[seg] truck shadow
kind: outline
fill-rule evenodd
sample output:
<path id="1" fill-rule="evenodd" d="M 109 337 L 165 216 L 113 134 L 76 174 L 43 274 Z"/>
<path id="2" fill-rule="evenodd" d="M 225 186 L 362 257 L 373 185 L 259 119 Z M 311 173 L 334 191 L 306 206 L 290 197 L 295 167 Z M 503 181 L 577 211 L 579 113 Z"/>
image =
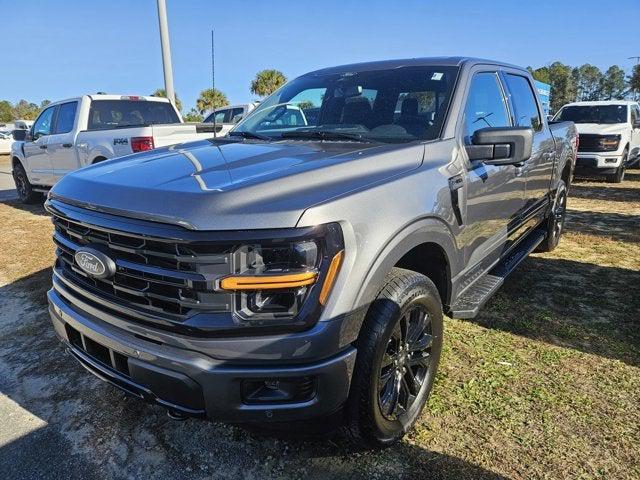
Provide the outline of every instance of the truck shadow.
<path id="1" fill-rule="evenodd" d="M 607 213 L 588 211 L 583 211 L 568 209 L 565 226 L 565 232 L 598 236 L 611 238 L 618 241 L 640 243 L 640 215 L 632 215 L 617 213 Z"/>
<path id="2" fill-rule="evenodd" d="M 4 198 L 0 196 L 0 204 L 3 204 L 15 209 L 30 213 L 36 215 L 48 215 L 44 207 L 44 199 L 40 202 L 32 204 L 25 204 L 23 203 L 15 197 L 9 197 L 5 196 Z"/>
<path id="3" fill-rule="evenodd" d="M 522 265 L 511 274 L 508 281 L 488 303 L 477 317 L 471 321 L 485 327 L 499 329 L 552 344 L 622 361 L 632 366 L 640 366 L 640 271 L 534 255 L 525 260 Z"/>
<path id="4" fill-rule="evenodd" d="M 601 199 L 599 200 L 615 201 L 628 203 L 635 195 L 640 202 L 640 189 L 636 188 L 611 186 L 613 185 L 605 183 L 595 185 L 592 183 L 584 184 L 578 182 L 571 185 L 570 192 L 570 197 L 575 197 L 590 200 Z"/>
<path id="5" fill-rule="evenodd" d="M 51 269 L 45 269 L 0 288 L 0 406 L 14 410 L 2 422 L 17 434 L 8 433 L 0 449 L 0 470 L 6 474 L 2 478 L 40 478 L 44 471 L 47 478 L 187 478 L 191 479 L 220 478 L 256 478 L 359 479 L 371 478 L 373 472 L 392 478 L 451 479 L 504 479 L 500 475 L 461 459 L 404 442 L 383 451 L 370 451 L 355 448 L 339 437 L 329 436 L 314 440 L 259 434 L 234 426 L 191 419 L 181 422 L 170 421 L 162 408 L 145 404 L 137 399 L 127 399 L 115 389 L 90 375 L 62 350 L 50 324 L 45 295 L 50 285 Z M 38 424 L 37 428 L 29 427 L 27 417 Z"/>

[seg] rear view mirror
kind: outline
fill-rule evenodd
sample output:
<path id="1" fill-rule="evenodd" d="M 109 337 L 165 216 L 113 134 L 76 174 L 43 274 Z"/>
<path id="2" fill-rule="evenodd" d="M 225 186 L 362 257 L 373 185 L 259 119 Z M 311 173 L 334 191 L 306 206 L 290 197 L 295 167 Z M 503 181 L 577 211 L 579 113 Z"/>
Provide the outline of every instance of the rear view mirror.
<path id="1" fill-rule="evenodd" d="M 532 153 L 533 131 L 531 127 L 491 127 L 477 130 L 472 137 L 472 144 L 465 147 L 470 160 L 480 160 L 489 165 L 514 165 L 522 163 L 530 158 Z"/>
<path id="2" fill-rule="evenodd" d="M 27 131 L 28 130 L 16 129 L 12 131 L 12 136 L 15 141 L 24 141 L 26 137 Z"/>
<path id="3" fill-rule="evenodd" d="M 637 120 L 633 123 L 632 127 L 635 129 L 640 129 L 640 119 L 638 120 Z"/>
<path id="4" fill-rule="evenodd" d="M 347 98 L 359 96 L 363 93 L 363 87 L 359 85 L 353 85 L 351 86 L 338 86 L 334 91 L 334 98 Z"/>

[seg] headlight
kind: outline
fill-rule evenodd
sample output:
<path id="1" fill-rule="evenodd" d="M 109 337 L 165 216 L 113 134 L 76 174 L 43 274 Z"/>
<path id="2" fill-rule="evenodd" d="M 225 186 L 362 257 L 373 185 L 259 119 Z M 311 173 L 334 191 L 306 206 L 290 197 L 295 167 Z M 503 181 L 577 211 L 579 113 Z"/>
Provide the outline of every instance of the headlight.
<path id="1" fill-rule="evenodd" d="M 620 135 L 607 135 L 605 136 L 601 136 L 598 141 L 599 145 L 603 151 L 614 151 L 618 149 L 619 144 L 621 137 Z"/>
<path id="2" fill-rule="evenodd" d="M 316 228 L 311 236 L 283 241 L 278 240 L 249 243 L 236 247 L 231 256 L 231 275 L 220 280 L 219 289 L 234 291 L 234 313 L 243 319 L 250 320 L 263 320 L 294 319 L 307 303 L 317 306 L 325 303 L 339 269 L 343 252 L 343 242 L 341 230 L 338 224 L 328 224 Z"/>

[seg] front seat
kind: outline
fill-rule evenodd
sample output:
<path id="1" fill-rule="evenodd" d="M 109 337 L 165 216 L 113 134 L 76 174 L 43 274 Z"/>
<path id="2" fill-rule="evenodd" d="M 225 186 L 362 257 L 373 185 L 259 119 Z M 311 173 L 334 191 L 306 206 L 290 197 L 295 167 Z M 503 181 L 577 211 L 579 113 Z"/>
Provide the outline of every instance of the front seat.
<path id="1" fill-rule="evenodd" d="M 349 124 L 367 126 L 371 120 L 372 110 L 369 100 L 363 97 L 355 97 L 350 101 L 346 102 L 343 109 L 342 122 L 344 124 Z"/>
<path id="2" fill-rule="evenodd" d="M 417 98 L 405 98 L 402 102 L 400 116 L 397 123 L 404 128 L 411 135 L 417 137 L 423 136 L 425 129 L 424 121 L 419 116 L 419 104 Z"/>

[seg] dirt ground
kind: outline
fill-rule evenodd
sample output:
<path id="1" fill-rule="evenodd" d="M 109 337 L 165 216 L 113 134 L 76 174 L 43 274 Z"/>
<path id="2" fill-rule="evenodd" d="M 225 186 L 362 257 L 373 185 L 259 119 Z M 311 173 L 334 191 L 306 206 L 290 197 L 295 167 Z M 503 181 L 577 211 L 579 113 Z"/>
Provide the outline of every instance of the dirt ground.
<path id="1" fill-rule="evenodd" d="M 126 399 L 114 389 L 91 376 L 64 353 L 55 337 L 47 314 L 45 294 L 50 285 L 50 266 L 53 260 L 52 225 L 41 206 L 26 207 L 13 200 L 0 200 L 0 471 L 3 478 L 178 478 L 307 479 L 345 478 L 468 479 L 595 478 L 640 479 L 640 184 L 640 170 L 630 170 L 624 184 L 612 185 L 598 181 L 577 181 L 572 188 L 566 230 L 559 249 L 550 254 L 534 254 L 523 263 L 477 318 L 471 321 L 446 320 L 445 349 L 435 389 L 415 431 L 399 445 L 380 452 L 355 450 L 339 438 L 306 441 L 273 438 L 224 424 L 192 420 L 177 422 L 170 420 L 161 408 Z"/>

